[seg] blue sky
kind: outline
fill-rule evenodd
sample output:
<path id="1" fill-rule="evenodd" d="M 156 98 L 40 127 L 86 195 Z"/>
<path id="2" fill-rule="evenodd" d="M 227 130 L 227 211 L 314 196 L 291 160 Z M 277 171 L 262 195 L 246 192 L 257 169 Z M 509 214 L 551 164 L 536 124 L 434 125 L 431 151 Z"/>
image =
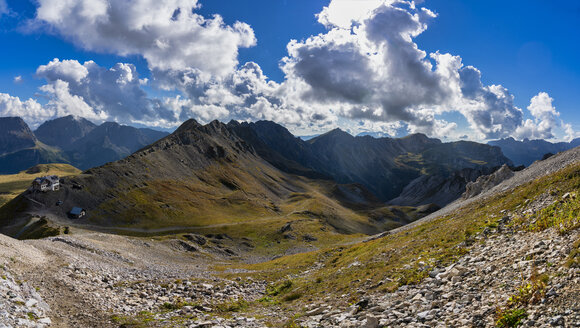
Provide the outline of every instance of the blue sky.
<path id="1" fill-rule="evenodd" d="M 78 0 L 75 4 L 59 6 L 56 0 L 23 1 L 7 0 L 7 9 L 0 17 L 0 95 L 0 115 L 21 114 L 33 126 L 46 119 L 67 114 L 83 115 L 95 120 L 114 120 L 123 123 L 171 128 L 189 116 L 201 121 L 238 119 L 245 120 L 270 119 L 285 125 L 296 134 L 318 133 L 337 126 L 354 133 L 377 131 L 393 135 L 421 132 L 440 137 L 486 140 L 502 137 L 563 139 L 575 137 L 580 129 L 580 66 L 577 62 L 580 45 L 580 4 L 576 1 L 485 1 L 429 0 L 416 4 L 374 0 L 271 0 L 202 0 L 196 1 L 174 0 L 158 1 L 170 11 L 192 5 L 192 12 L 208 20 L 198 26 L 182 12 L 178 25 L 166 18 L 137 16 L 160 8 L 147 8 L 146 0 L 118 1 L 138 10 L 123 14 L 126 22 L 117 26 L 105 19 L 122 5 L 111 6 L 111 0 Z M 101 30 L 84 23 L 87 7 L 101 2 L 102 16 L 96 18 L 104 27 L 119 30 L 119 36 L 99 34 Z M 456 63 L 458 57 L 463 67 L 454 69 L 455 77 L 433 73 L 437 68 Z M 363 14 L 351 17 L 347 5 L 358 2 L 370 7 Z M 148 39 L 166 41 L 176 51 L 153 49 Z M 207 28 L 215 13 L 224 18 L 220 27 Z M 430 58 L 430 53 L 456 55 L 454 60 Z M 136 36 L 145 40 L 124 46 L 122 39 Z M 136 28 L 128 23 L 133 20 L 158 29 Z M 329 16 L 324 26 L 317 14 L 323 12 Z M 339 23 L 344 16 L 352 20 L 352 25 Z M 424 51 L 426 57 L 417 59 L 415 50 Z M 395 67 L 393 63 L 408 63 L 410 68 Z M 477 90 L 469 94 L 465 91 L 468 84 Z M 94 61 L 97 65 L 84 67 L 85 61 Z M 251 73 L 241 87 L 239 79 Z M 180 27 L 187 31 L 178 35 L 174 31 Z M 401 34 L 410 35 L 409 39 L 397 39 Z M 46 66 L 42 73 L 36 73 L 41 64 Z M 255 66 L 242 66 L 247 62 L 256 62 Z M 255 72 L 262 70 L 268 79 Z M 122 62 L 131 66 L 114 66 Z M 504 86 L 500 91 L 492 85 Z M 480 78 L 466 79 L 474 74 Z"/>

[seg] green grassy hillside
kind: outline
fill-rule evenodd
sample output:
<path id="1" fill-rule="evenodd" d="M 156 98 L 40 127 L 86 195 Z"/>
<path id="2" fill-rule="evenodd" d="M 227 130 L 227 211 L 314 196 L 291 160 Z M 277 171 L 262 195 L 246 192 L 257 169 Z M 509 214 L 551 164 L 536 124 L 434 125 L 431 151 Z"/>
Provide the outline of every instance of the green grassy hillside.
<path id="1" fill-rule="evenodd" d="M 580 200 L 575 196 L 580 190 L 580 164 L 575 164 L 556 173 L 540 178 L 509 191 L 497 194 L 477 203 L 471 203 L 445 216 L 378 239 L 346 246 L 338 246 L 311 252 L 282 257 L 268 262 L 249 265 L 238 265 L 239 269 L 247 270 L 248 276 L 269 281 L 273 289 L 279 291 L 269 296 L 267 301 L 257 303 L 252 306 L 278 306 L 294 315 L 300 315 L 302 304 L 314 299 L 324 298 L 343 306 L 359 301 L 359 294 L 352 292 L 361 289 L 382 293 L 394 290 L 403 285 L 415 284 L 423 280 L 433 268 L 448 265 L 465 253 L 477 234 L 486 229 L 494 230 L 507 212 L 512 216 L 510 227 L 520 231 L 540 231 L 555 226 L 561 234 L 580 228 Z M 537 199 L 544 199 L 547 195 L 558 201 L 535 213 L 528 211 Z M 572 251 L 570 261 L 577 261 Z"/>
<path id="2" fill-rule="evenodd" d="M 39 164 L 17 174 L 4 175 L 0 175 L 0 207 L 20 194 L 25 191 L 36 177 L 49 175 L 68 176 L 76 175 L 82 172 L 69 164 Z"/>
<path id="3" fill-rule="evenodd" d="M 363 187 L 356 185 L 338 185 L 330 180 L 315 180 L 282 172 L 265 161 L 223 124 L 216 121 L 204 126 L 189 120 L 172 135 L 122 160 L 91 169 L 79 175 L 64 179 L 60 191 L 41 193 L 24 193 L 0 209 L 0 225 L 5 233 L 22 239 L 32 219 L 46 217 L 47 225 L 53 228 L 68 226 L 139 236 L 152 236 L 191 232 L 208 234 L 225 233 L 237 238 L 251 238 L 255 248 L 253 252 L 262 255 L 278 255 L 292 249 L 315 247 L 319 248 L 359 238 L 364 234 L 373 234 L 409 223 L 428 213 L 419 209 L 393 206 L 387 207 Z M 81 207 L 87 210 L 87 217 L 71 220 L 66 214 L 74 207 Z M 279 230 L 289 222 L 296 230 L 292 233 L 284 234 Z"/>

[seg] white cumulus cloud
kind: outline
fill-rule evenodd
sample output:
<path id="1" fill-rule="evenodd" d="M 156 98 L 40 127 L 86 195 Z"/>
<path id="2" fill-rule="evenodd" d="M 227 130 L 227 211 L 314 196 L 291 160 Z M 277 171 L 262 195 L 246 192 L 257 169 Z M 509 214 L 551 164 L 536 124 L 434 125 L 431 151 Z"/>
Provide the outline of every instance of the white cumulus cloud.
<path id="1" fill-rule="evenodd" d="M 532 119 L 523 120 L 527 113 L 515 105 L 513 96 L 502 84 L 483 85 L 481 71 L 464 63 L 460 56 L 441 52 L 427 53 L 414 40 L 427 30 L 430 22 L 437 17 L 435 13 L 419 5 L 420 1 L 386 0 L 333 0 L 316 16 L 328 30 L 300 41 L 292 40 L 287 45 L 288 55 L 279 62 L 285 78 L 279 83 L 268 79 L 258 64 L 251 62 L 238 65 L 238 49 L 257 44 L 251 26 L 241 22 L 227 25 L 219 15 L 207 19 L 196 13 L 200 3 L 196 0 L 39 0 L 35 22 L 65 37 L 84 49 L 126 56 L 139 54 L 147 61 L 151 74 L 150 78 L 140 78 L 134 64 L 119 63 L 108 69 L 89 61 L 82 64 L 75 60 L 54 60 L 38 68 L 37 74 L 49 83 L 41 89 L 49 99 L 47 110 L 57 113 L 75 112 L 102 119 L 111 119 L 126 123 L 137 122 L 147 125 L 174 126 L 191 117 L 205 122 L 214 119 L 273 120 L 295 131 L 318 131 L 341 125 L 353 132 L 369 132 L 374 129 L 392 135 L 403 129 L 411 133 L 420 132 L 439 137 L 459 138 L 465 135 L 481 140 L 508 137 L 553 138 L 556 130 L 565 132 L 570 137 L 576 135 L 571 126 L 560 121 L 551 99 L 546 93 L 538 93 L 527 108 Z M 443 117 L 451 113 L 461 113 L 469 126 L 468 131 Z M 159 88 L 159 98 L 149 97 L 145 88 Z"/>
<path id="2" fill-rule="evenodd" d="M 43 121 L 54 117 L 54 113 L 45 109 L 40 103 L 33 99 L 30 99 L 23 101 L 19 98 L 5 93 L 0 93 L 0 117 L 10 117 L 17 116 L 22 118 L 34 127 L 39 125 Z"/>
<path id="3" fill-rule="evenodd" d="M 167 70 L 193 68 L 215 75 L 222 76 L 231 72 L 237 64 L 238 48 L 253 46 L 256 42 L 253 30 L 248 24 L 237 22 L 230 26 L 225 24 L 219 14 L 209 19 L 195 13 L 199 5 L 196 0 L 39 0 L 39 6 L 37 10 L 36 21 L 47 26 L 87 50 L 122 55 L 142 55 L 152 69 Z"/>
<path id="4" fill-rule="evenodd" d="M 532 98 L 530 104 L 527 108 L 534 119 L 528 119 L 524 121 L 522 125 L 517 128 L 514 134 L 517 137 L 521 139 L 525 138 L 532 139 L 551 139 L 555 137 L 553 133 L 555 129 L 561 128 L 566 132 L 568 139 L 572 139 L 575 134 L 571 126 L 565 124 L 557 118 L 561 115 L 552 104 L 553 100 L 547 92 L 541 92 Z"/>

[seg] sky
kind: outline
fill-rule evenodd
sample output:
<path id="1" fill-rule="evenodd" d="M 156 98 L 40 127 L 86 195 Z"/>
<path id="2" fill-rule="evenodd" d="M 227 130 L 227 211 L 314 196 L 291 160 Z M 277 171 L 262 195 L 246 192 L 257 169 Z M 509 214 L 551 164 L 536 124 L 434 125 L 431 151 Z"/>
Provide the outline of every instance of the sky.
<path id="1" fill-rule="evenodd" d="M 190 117 L 204 123 L 215 119 L 248 121 L 271 120 L 281 124 L 297 135 L 314 135 L 338 127 L 353 134 L 368 133 L 384 136 L 401 136 L 418 132 L 443 139 L 485 141 L 499 138 L 569 140 L 580 136 L 580 66 L 577 61 L 580 47 L 580 3 L 576 1 L 470 1 L 448 0 L 407 1 L 391 0 L 0 0 L 0 116 L 21 116 L 33 129 L 46 120 L 73 114 L 98 122 L 114 121 L 124 124 L 171 130 Z"/>

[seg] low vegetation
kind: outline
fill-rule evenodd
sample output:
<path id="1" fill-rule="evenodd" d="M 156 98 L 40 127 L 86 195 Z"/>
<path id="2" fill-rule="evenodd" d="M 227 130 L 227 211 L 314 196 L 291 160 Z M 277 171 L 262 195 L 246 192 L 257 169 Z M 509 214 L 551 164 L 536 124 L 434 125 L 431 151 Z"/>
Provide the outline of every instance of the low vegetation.
<path id="1" fill-rule="evenodd" d="M 523 281 L 520 287 L 517 288 L 517 292 L 509 298 L 505 307 L 496 309 L 496 326 L 501 327 L 516 327 L 520 325 L 521 321 L 527 317 L 526 306 L 539 303 L 545 295 L 547 285 L 549 281 L 549 276 L 546 274 L 539 275 L 533 266 L 531 275 L 528 281 Z"/>
<path id="2" fill-rule="evenodd" d="M 4 175 L 0 175 L 0 207 L 2 206 L 17 196 L 28 188 L 36 177 L 49 175 L 68 176 L 80 174 L 82 172 L 69 164 L 40 164 L 17 174 Z"/>
<path id="3" fill-rule="evenodd" d="M 331 295 L 336 302 L 348 305 L 359 300 L 353 291 L 363 287 L 368 290 L 391 291 L 402 285 L 419 283 L 435 267 L 447 266 L 465 253 L 477 234 L 485 229 L 496 229 L 499 222 L 507 213 L 523 213 L 532 202 L 547 192 L 555 199 L 562 200 L 534 215 L 526 216 L 522 215 L 514 219 L 513 227 L 532 231 L 557 226 L 563 233 L 578 227 L 573 214 L 577 212 L 576 197 L 563 196 L 568 192 L 574 192 L 580 189 L 580 165 L 574 165 L 556 173 L 525 184 L 513 190 L 500 193 L 482 202 L 473 203 L 448 215 L 379 239 L 347 246 L 333 247 L 317 251 L 282 257 L 268 262 L 238 266 L 249 271 L 248 275 L 271 281 L 273 286 L 285 286 L 285 288 L 274 287 L 268 301 L 260 302 L 260 306 L 278 306 L 287 294 L 300 293 L 306 296 L 297 299 L 308 301 Z M 548 277 L 535 275 L 530 281 L 523 284 L 505 309 L 499 311 L 497 325 L 512 326 L 525 317 L 525 304 L 537 301 L 544 291 Z M 569 260 L 570 265 L 578 265 L 578 242 Z M 292 276 L 292 284 L 285 283 Z M 296 305 L 292 311 L 296 311 L 300 306 Z"/>

